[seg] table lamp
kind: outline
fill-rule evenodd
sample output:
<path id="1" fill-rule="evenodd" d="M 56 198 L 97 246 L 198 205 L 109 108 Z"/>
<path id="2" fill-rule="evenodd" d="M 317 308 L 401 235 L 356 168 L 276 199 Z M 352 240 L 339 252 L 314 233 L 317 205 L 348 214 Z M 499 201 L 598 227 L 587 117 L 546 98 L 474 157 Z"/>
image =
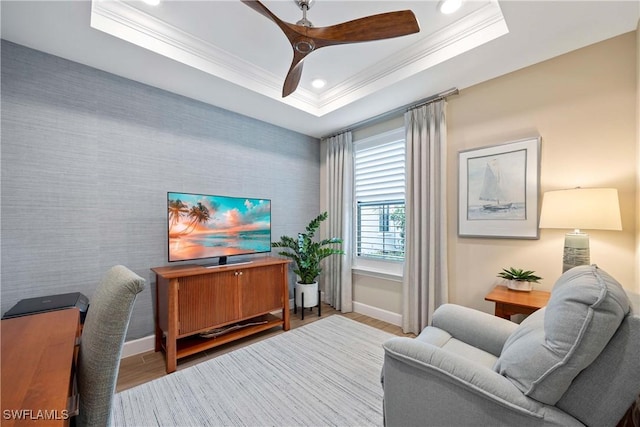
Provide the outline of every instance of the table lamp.
<path id="1" fill-rule="evenodd" d="M 539 228 L 562 228 L 571 229 L 575 231 L 565 234 L 563 261 L 563 272 L 578 265 L 590 264 L 589 243 L 589 235 L 580 231 L 583 229 L 606 230 L 622 230 L 617 188 L 575 188 L 545 192 L 543 198 Z"/>

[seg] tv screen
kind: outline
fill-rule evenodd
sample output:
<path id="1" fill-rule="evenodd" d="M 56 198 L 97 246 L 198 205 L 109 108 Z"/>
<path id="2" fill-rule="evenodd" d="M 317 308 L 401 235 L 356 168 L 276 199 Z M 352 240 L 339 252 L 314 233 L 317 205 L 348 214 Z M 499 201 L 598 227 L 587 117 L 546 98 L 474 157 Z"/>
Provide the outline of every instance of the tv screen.
<path id="1" fill-rule="evenodd" d="M 220 257 L 220 264 L 226 263 L 226 256 L 253 254 L 271 251 L 271 200 L 211 195 L 169 192 L 167 196 L 168 216 L 168 258 L 170 262 Z"/>

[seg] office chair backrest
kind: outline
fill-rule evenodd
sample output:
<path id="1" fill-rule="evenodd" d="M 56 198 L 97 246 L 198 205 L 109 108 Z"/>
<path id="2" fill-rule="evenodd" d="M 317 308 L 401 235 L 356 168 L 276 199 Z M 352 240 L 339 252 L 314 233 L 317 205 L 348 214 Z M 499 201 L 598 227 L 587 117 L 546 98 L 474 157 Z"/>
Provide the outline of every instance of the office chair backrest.
<path id="1" fill-rule="evenodd" d="M 92 297 L 83 330 L 78 358 L 78 385 L 80 402 L 79 411 L 76 421 L 76 426 L 106 426 L 109 420 L 112 401 L 118 374 L 121 352 L 136 296 L 144 289 L 145 280 L 123 266 L 114 266 L 108 271 Z"/>

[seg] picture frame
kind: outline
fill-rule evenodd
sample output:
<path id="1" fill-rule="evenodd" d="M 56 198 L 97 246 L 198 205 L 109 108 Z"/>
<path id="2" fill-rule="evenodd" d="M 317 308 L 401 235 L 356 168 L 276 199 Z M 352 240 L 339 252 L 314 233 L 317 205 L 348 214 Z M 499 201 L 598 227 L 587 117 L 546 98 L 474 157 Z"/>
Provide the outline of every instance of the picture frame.
<path id="1" fill-rule="evenodd" d="M 538 202 L 540 191 L 540 159 L 541 137 L 533 137 L 487 147 L 458 151 L 458 236 L 463 237 L 504 238 L 517 239 L 539 239 L 538 217 L 539 215 Z"/>

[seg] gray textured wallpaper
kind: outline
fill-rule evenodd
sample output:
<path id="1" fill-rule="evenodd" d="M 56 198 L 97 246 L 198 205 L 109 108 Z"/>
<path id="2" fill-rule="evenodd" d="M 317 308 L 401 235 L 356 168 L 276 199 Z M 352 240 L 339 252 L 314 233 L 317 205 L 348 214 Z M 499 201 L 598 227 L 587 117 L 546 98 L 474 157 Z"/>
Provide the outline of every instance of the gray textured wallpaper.
<path id="1" fill-rule="evenodd" d="M 153 276 L 150 267 L 167 265 L 166 192 L 171 191 L 272 199 L 272 241 L 283 234 L 296 235 L 319 211 L 319 144 L 316 139 L 2 40 L 1 49 L 1 309 L 3 313 L 20 299 L 52 294 L 80 291 L 90 298 L 104 272 L 114 264 L 124 264 L 147 280 L 147 288 L 137 299 L 127 340 L 153 334 Z"/>

